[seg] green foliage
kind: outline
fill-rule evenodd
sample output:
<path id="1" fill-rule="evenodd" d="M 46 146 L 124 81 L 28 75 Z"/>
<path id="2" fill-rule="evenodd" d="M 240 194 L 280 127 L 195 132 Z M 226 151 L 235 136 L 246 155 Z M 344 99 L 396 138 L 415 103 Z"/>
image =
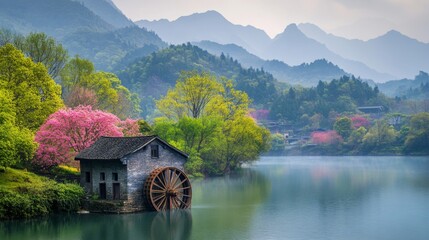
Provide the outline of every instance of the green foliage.
<path id="1" fill-rule="evenodd" d="M 139 127 L 139 132 L 143 134 L 144 135 L 151 135 L 152 131 L 152 128 L 148 122 L 142 119 L 141 119 L 137 121 L 137 123 Z"/>
<path id="2" fill-rule="evenodd" d="M 0 29 L 0 46 L 10 43 L 23 52 L 26 56 L 31 58 L 35 63 L 41 63 L 46 66 L 51 77 L 55 79 L 59 76 L 60 72 L 66 63 L 67 62 L 68 54 L 67 50 L 61 44 L 56 42 L 53 38 L 48 36 L 44 33 L 31 33 L 26 36 L 25 37 L 19 34 L 14 33 L 9 30 L 5 29 Z"/>
<path id="3" fill-rule="evenodd" d="M 56 42 L 52 37 L 48 37 L 45 33 L 32 33 L 25 37 L 24 47 L 20 49 L 25 55 L 31 58 L 34 62 L 38 63 L 42 63 L 47 69 L 50 76 L 55 80 L 64 66 L 67 60 L 68 56 L 67 50 L 64 49 L 62 45 Z"/>
<path id="4" fill-rule="evenodd" d="M 333 127 L 336 132 L 337 132 L 346 142 L 352 132 L 353 128 L 351 119 L 347 117 L 341 117 L 336 120 Z"/>
<path id="5" fill-rule="evenodd" d="M 69 61 L 61 72 L 61 82 L 64 88 L 64 96 L 67 107 L 75 107 L 79 105 L 84 105 L 91 103 L 94 108 L 113 113 L 122 119 L 129 117 L 137 117 L 140 112 L 139 103 L 140 101 L 136 94 L 131 93 L 129 90 L 122 85 L 120 80 L 115 74 L 106 72 L 96 72 L 93 63 L 86 59 L 83 59 L 77 56 Z M 90 93 L 87 97 L 77 98 L 76 94 L 80 94 L 84 95 L 86 93 L 81 89 L 86 89 L 93 93 L 94 101 L 90 102 L 88 100 L 91 95 Z"/>
<path id="6" fill-rule="evenodd" d="M 410 124 L 408 132 L 405 143 L 405 151 L 408 153 L 413 152 L 418 153 L 422 153 L 429 154 L 429 112 L 423 112 L 415 115 L 411 118 Z"/>
<path id="7" fill-rule="evenodd" d="M 376 105 L 381 105 L 388 107 L 390 103 L 382 94 L 380 94 L 377 88 L 371 88 L 367 83 L 353 77 L 345 76 L 339 79 L 335 79 L 328 83 L 320 81 L 317 87 L 305 88 L 291 88 L 287 91 L 279 95 L 274 101 L 270 110 L 270 118 L 274 120 L 287 120 L 292 123 L 297 123 L 302 115 L 315 116 L 311 125 L 328 128 L 332 126 L 328 123 L 330 112 L 344 113 L 345 112 L 356 112 L 357 106 Z M 317 119 L 316 116 L 322 117 Z"/>
<path id="8" fill-rule="evenodd" d="M 28 218 L 45 215 L 53 212 L 62 211 L 76 211 L 80 205 L 80 201 L 84 194 L 83 188 L 75 184 L 60 184 L 46 178 L 38 176 L 32 173 L 8 168 L 5 172 L 0 173 L 0 196 L 0 219 L 5 219 Z"/>
<path id="9" fill-rule="evenodd" d="M 71 33 L 63 40 L 64 44 L 70 52 L 78 54 L 83 57 L 91 60 L 98 69 L 102 69 L 106 71 L 112 71 L 122 69 L 130 63 L 140 58 L 145 57 L 152 53 L 157 51 L 162 48 L 168 46 L 153 32 L 135 26 L 109 31 L 92 31 L 82 30 Z"/>
<path id="10" fill-rule="evenodd" d="M 224 57 L 216 57 L 201 49 L 190 44 L 183 45 L 171 46 L 144 58 L 134 62 L 118 74 L 123 81 L 124 85 L 131 89 L 136 89 L 140 97 L 143 101 L 141 107 L 146 111 L 143 115 L 149 115 L 154 111 L 152 101 L 167 93 L 168 89 L 174 86 L 182 71 L 189 71 L 206 72 L 217 77 L 224 76 L 229 79 L 232 79 L 237 90 L 244 91 L 255 104 L 266 104 L 272 101 L 275 97 L 277 93 L 276 82 L 272 75 L 262 70 L 256 69 L 244 69 L 235 59 Z"/>
<path id="11" fill-rule="evenodd" d="M 62 165 L 58 165 L 52 169 L 52 172 L 57 175 L 61 175 L 64 176 L 70 175 L 79 176 L 80 174 L 79 168 L 78 170 L 77 168 L 70 166 Z"/>
<path id="12" fill-rule="evenodd" d="M 270 134 L 268 130 L 257 125 L 252 118 L 245 116 L 239 116 L 231 120 L 227 121 L 223 127 L 223 133 L 220 137 L 216 139 L 215 148 L 210 149 L 210 152 L 203 152 L 202 155 L 203 159 L 211 159 L 213 164 L 210 165 L 217 171 L 213 172 L 207 172 L 210 174 L 217 174 L 220 169 L 222 173 L 227 173 L 230 171 L 238 169 L 242 164 L 254 161 L 258 158 L 260 153 L 268 151 L 270 147 L 269 143 L 270 141 Z M 214 153 L 211 151 L 217 151 Z"/>
<path id="13" fill-rule="evenodd" d="M 34 131 L 43 123 L 48 116 L 60 108 L 63 104 L 61 98 L 61 89 L 48 74 L 46 69 L 41 63 L 37 64 L 31 61 L 31 59 L 27 58 L 10 43 L 0 48 L 0 89 L 4 89 L 8 91 L 12 94 L 12 100 L 15 106 L 16 112 L 16 125 L 20 127 L 27 128 Z"/>
<path id="14" fill-rule="evenodd" d="M 363 144 L 362 148 L 364 153 L 369 153 L 373 152 L 378 153 L 391 153 L 389 154 L 395 153 L 391 151 L 394 143 L 395 143 L 398 134 L 393 127 L 383 120 L 377 120 L 373 126 L 368 130 L 363 139 Z"/>
<path id="15" fill-rule="evenodd" d="M 350 136 L 349 139 L 348 144 L 350 144 L 354 146 L 359 146 L 363 143 L 363 139 L 366 133 L 367 133 L 367 129 L 364 127 L 359 127 L 359 128 L 352 131 Z"/>
<path id="16" fill-rule="evenodd" d="M 219 95 L 222 87 L 215 79 L 214 77 L 205 73 L 201 74 L 195 73 L 186 73 L 184 72 L 178 80 L 174 89 L 170 89 L 165 97 L 157 102 L 157 108 L 166 116 L 172 119 L 178 120 L 186 116 L 194 118 L 199 118 L 208 114 L 204 111 L 209 108 L 209 104 L 213 104 L 215 97 Z"/>
<path id="17" fill-rule="evenodd" d="M 186 171 L 192 173 L 192 176 L 195 177 L 201 177 L 203 176 L 201 173 L 203 169 L 204 162 L 202 158 L 197 155 L 199 154 L 194 153 L 192 154 L 190 154 L 188 160 L 185 165 L 185 167 Z"/>
<path id="18" fill-rule="evenodd" d="M 27 163 L 31 160 L 36 149 L 37 145 L 34 141 L 34 137 L 32 132 L 26 128 L 20 128 L 16 126 L 16 110 L 12 100 L 13 98 L 11 92 L 0 88 L 0 166 L 1 168 Z"/>
<path id="19" fill-rule="evenodd" d="M 283 135 L 279 133 L 276 133 L 271 135 L 271 151 L 276 152 L 280 152 L 284 150 L 285 148 L 285 139 Z"/>
<path id="20" fill-rule="evenodd" d="M 54 211 L 61 211 L 70 212 L 78 210 L 80 206 L 80 201 L 84 194 L 83 188 L 76 184 L 66 183 L 68 184 L 53 184 L 50 190 L 51 196 L 53 200 L 51 207 Z"/>
<path id="21" fill-rule="evenodd" d="M 233 88 L 232 81 L 222 79 L 218 82 L 214 77 L 207 74 L 191 73 L 183 73 L 175 88 L 170 90 L 166 97 L 157 102 L 160 111 L 169 118 L 158 118 L 155 122 L 153 131 L 176 147 L 190 153 L 190 158 L 186 166 L 188 171 L 195 175 L 202 173 L 212 175 L 223 174 L 238 168 L 243 164 L 255 160 L 261 152 L 267 151 L 269 147 L 270 135 L 268 130 L 258 126 L 254 120 L 247 116 L 249 102 L 246 94 Z"/>
<path id="22" fill-rule="evenodd" d="M 389 81 L 385 83 L 378 84 L 380 90 L 390 97 L 394 97 L 399 100 L 400 99 L 412 99 L 416 100 L 421 99 L 428 99 L 429 85 L 429 74 L 420 70 L 419 74 L 414 77 L 414 79 L 406 79 Z"/>

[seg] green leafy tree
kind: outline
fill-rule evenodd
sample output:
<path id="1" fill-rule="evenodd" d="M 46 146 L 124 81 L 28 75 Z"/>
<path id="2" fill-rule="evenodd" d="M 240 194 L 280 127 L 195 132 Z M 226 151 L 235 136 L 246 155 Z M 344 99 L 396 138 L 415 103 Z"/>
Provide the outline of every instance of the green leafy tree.
<path id="1" fill-rule="evenodd" d="M 141 119 L 137 121 L 137 123 L 139 127 L 139 132 L 144 135 L 148 135 L 152 134 L 152 128 L 148 122 L 142 119 Z"/>
<path id="2" fill-rule="evenodd" d="M 25 38 L 25 42 L 23 52 L 29 57 L 36 63 L 43 63 L 46 67 L 50 76 L 54 79 L 58 77 L 60 72 L 67 62 L 68 54 L 67 50 L 59 43 L 55 42 L 54 38 L 48 36 L 44 33 L 31 33 Z"/>
<path id="3" fill-rule="evenodd" d="M 1 168 L 28 163 L 32 158 L 37 146 L 33 139 L 34 137 L 31 131 L 25 128 L 20 128 L 15 125 L 16 113 L 15 105 L 12 100 L 14 95 L 11 92 L 4 89 L 0 89 L 0 166 Z"/>
<path id="4" fill-rule="evenodd" d="M 285 148 L 285 138 L 282 134 L 278 133 L 276 133 L 271 136 L 271 150 L 275 152 L 280 152 L 284 150 Z"/>
<path id="5" fill-rule="evenodd" d="M 267 129 L 259 127 L 250 117 L 244 116 L 239 116 L 225 123 L 223 127 L 222 132 L 219 137 L 215 138 L 214 144 L 210 145 L 201 155 L 203 159 L 209 159 L 211 160 L 205 163 L 207 166 L 205 170 L 208 174 L 224 174 L 229 172 L 235 170 L 245 163 L 251 162 L 257 159 L 261 153 L 269 150 L 270 134 Z"/>
<path id="6" fill-rule="evenodd" d="M 194 118 L 199 118 L 206 114 L 205 111 L 207 108 L 208 104 L 214 101 L 215 97 L 219 96 L 222 86 L 211 76 L 206 73 L 198 74 L 195 72 L 182 72 L 176 84 L 175 88 L 168 91 L 166 97 L 157 102 L 157 108 L 165 115 L 171 118 L 178 119 L 187 116 Z"/>
<path id="7" fill-rule="evenodd" d="M 351 119 L 347 117 L 341 117 L 337 119 L 334 124 L 334 129 L 346 142 L 353 130 L 352 123 Z"/>
<path id="8" fill-rule="evenodd" d="M 11 92 L 13 101 L 16 109 L 16 126 L 27 128 L 34 131 L 43 123 L 48 116 L 63 106 L 61 98 L 61 87 L 55 83 L 53 79 L 49 75 L 44 65 L 40 63 L 36 64 L 29 58 L 25 57 L 23 53 L 10 44 L 0 47 L 0 87 Z"/>
<path id="9" fill-rule="evenodd" d="M 179 79 L 175 88 L 170 90 L 165 97 L 157 102 L 157 107 L 167 118 L 156 119 L 154 126 L 154 132 L 169 141 L 175 146 L 189 153 L 191 161 L 186 165 L 189 167 L 188 171 L 196 171 L 211 175 L 222 174 L 238 168 L 242 164 L 256 159 L 262 151 L 267 151 L 269 147 L 270 135 L 267 129 L 259 127 L 251 117 L 247 116 L 249 101 L 246 94 L 234 88 L 232 81 L 225 79 L 216 80 L 216 78 L 205 73 L 201 74 L 194 72 L 184 72 Z"/>
<path id="10" fill-rule="evenodd" d="M 8 30 L 0 30 L 0 45 L 4 45 L 8 43 L 13 44 L 17 48 L 23 52 L 26 56 L 31 58 L 35 63 L 41 63 L 46 66 L 47 69 L 50 76 L 55 79 L 58 77 L 61 70 L 67 62 L 68 54 L 67 50 L 59 43 L 56 42 L 54 38 L 48 36 L 44 33 L 31 33 L 25 37 L 21 35 L 12 32 Z"/>
<path id="11" fill-rule="evenodd" d="M 137 117 L 140 112 L 139 106 L 140 102 L 139 98 L 122 85 L 120 80 L 115 74 L 106 72 L 96 72 L 93 63 L 77 56 L 69 61 L 61 72 L 61 82 L 64 88 L 63 95 L 67 106 L 71 107 L 75 107 L 79 105 L 85 105 L 89 103 L 96 109 L 110 112 L 116 115 L 122 119 L 129 117 Z M 91 93 L 95 94 L 95 96 L 91 98 Z"/>
<path id="12" fill-rule="evenodd" d="M 372 151 L 381 152 L 384 150 L 389 149 L 395 142 L 397 137 L 397 133 L 393 127 L 383 120 L 378 120 L 368 131 L 365 135 L 363 139 L 363 151 L 367 153 Z"/>
<path id="13" fill-rule="evenodd" d="M 429 153 L 429 112 L 423 112 L 414 115 L 411 119 L 407 137 L 405 143 L 405 152 L 412 152 Z"/>
<path id="14" fill-rule="evenodd" d="M 80 56 L 75 56 L 74 58 L 70 59 L 63 69 L 60 74 L 61 83 L 65 91 L 70 91 L 74 86 L 81 85 L 82 81 L 83 82 L 88 80 L 84 80 L 89 77 L 95 70 L 94 65 L 88 60 L 78 57 Z"/>

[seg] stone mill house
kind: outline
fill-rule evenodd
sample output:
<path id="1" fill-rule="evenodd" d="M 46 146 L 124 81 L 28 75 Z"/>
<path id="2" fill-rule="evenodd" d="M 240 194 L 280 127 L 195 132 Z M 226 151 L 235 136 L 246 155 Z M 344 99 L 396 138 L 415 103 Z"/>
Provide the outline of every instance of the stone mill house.
<path id="1" fill-rule="evenodd" d="M 86 192 L 88 200 L 84 202 L 84 207 L 93 212 L 132 212 L 145 210 L 143 191 L 143 186 L 146 179 L 153 169 L 170 166 L 183 170 L 188 155 L 169 144 L 157 136 L 141 136 L 139 137 L 102 137 L 96 141 L 93 145 L 79 153 L 74 159 L 80 161 L 81 175 L 80 181 Z"/>

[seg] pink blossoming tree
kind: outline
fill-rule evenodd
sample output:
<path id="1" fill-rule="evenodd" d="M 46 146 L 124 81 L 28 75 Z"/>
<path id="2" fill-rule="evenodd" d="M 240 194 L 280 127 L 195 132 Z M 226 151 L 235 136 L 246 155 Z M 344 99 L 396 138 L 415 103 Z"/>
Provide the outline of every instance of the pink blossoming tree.
<path id="1" fill-rule="evenodd" d="M 139 128 L 138 120 L 131 119 L 127 119 L 123 121 L 119 125 L 123 133 L 123 135 L 127 137 L 132 136 L 140 136 L 142 135 Z"/>
<path id="2" fill-rule="evenodd" d="M 354 115 L 356 116 L 351 117 L 352 124 L 355 129 L 357 129 L 363 126 L 364 127 L 368 129 L 370 125 L 370 121 L 366 118 L 362 116 L 358 115 Z"/>
<path id="3" fill-rule="evenodd" d="M 326 144 L 326 145 L 339 143 L 343 141 L 342 137 L 334 130 L 330 131 L 320 132 L 313 132 L 311 135 L 311 139 L 313 143 L 318 144 Z"/>
<path id="4" fill-rule="evenodd" d="M 40 144 L 33 161 L 37 165 L 46 168 L 64 163 L 69 163 L 77 153 L 88 147 L 96 141 L 100 136 L 124 136 L 120 126 L 121 120 L 113 114 L 104 112 L 99 110 L 93 110 L 91 106 L 80 106 L 74 109 L 63 109 L 56 112 L 51 115 L 36 134 L 35 140 Z"/>

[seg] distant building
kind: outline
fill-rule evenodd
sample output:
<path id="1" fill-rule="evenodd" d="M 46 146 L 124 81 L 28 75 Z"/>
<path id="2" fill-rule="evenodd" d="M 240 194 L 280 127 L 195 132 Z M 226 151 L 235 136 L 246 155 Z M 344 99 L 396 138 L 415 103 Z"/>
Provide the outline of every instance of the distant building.
<path id="1" fill-rule="evenodd" d="M 384 107 L 382 106 L 364 106 L 356 108 L 361 112 L 368 114 L 372 117 L 374 118 L 378 118 L 382 116 L 385 111 Z"/>
<path id="2" fill-rule="evenodd" d="M 152 171 L 160 167 L 175 167 L 182 170 L 187 159 L 188 155 L 169 144 L 165 141 L 156 136 L 143 136 L 139 137 L 102 137 L 91 146 L 78 154 L 74 159 L 80 161 L 81 175 L 80 181 L 88 196 L 93 198 L 114 202 L 119 202 L 114 209 L 99 209 L 95 211 L 131 212 L 145 210 L 144 197 L 144 182 Z"/>

